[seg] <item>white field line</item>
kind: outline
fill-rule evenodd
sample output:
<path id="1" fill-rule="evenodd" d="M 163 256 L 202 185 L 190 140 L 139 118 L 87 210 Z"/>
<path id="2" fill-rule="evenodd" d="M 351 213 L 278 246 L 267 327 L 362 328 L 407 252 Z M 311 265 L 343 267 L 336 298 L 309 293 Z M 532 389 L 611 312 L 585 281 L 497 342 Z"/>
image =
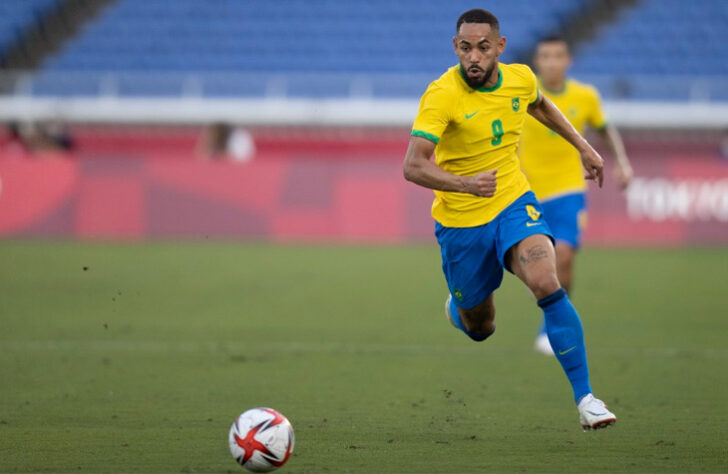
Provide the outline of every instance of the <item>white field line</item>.
<path id="1" fill-rule="evenodd" d="M 305 353 L 425 355 L 432 354 L 480 354 L 497 353 L 502 354 L 531 352 L 531 347 L 518 348 L 510 347 L 486 347 L 476 344 L 459 346 L 388 344 L 381 344 L 286 342 L 267 342 L 245 343 L 234 341 L 174 341 L 142 340 L 126 341 L 96 340 L 73 341 L 66 340 L 14 341 L 0 341 L 0 351 L 7 352 L 83 352 L 155 354 L 172 353 L 217 353 L 236 354 L 260 351 L 293 354 Z M 589 347 L 590 354 L 617 356 L 663 357 L 667 358 L 695 356 L 705 358 L 728 359 L 728 348 L 622 347 Z"/>

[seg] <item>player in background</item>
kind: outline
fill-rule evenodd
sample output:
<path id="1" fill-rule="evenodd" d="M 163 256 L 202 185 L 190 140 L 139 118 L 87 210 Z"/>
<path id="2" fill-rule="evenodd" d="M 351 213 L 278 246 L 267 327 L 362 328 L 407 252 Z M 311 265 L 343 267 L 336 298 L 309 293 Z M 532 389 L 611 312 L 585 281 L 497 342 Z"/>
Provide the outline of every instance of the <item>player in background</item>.
<path id="1" fill-rule="evenodd" d="M 520 151 L 521 165 L 538 200 L 544 211 L 544 217 L 553 234 L 555 241 L 557 275 L 563 288 L 570 294 L 572 289 L 574 259 L 580 245 L 581 232 L 586 224 L 586 186 L 579 153 L 569 142 L 531 116 L 527 117 L 522 134 Z M 598 131 L 608 148 L 609 153 L 615 158 L 614 176 L 619 186 L 624 189 L 630 184 L 633 172 L 621 138 L 616 128 L 608 123 L 601 107 L 599 94 L 595 88 L 566 77 L 571 61 L 568 45 L 563 38 L 552 36 L 539 41 L 534 58 L 534 64 L 539 81 L 539 89 L 567 118 L 581 135 L 588 126 Z M 534 345 L 536 351 L 549 355 L 554 354 L 543 322 Z"/>
<path id="2" fill-rule="evenodd" d="M 589 178 L 603 183 L 603 161 L 598 154 L 549 100 L 539 94 L 536 77 L 527 65 L 498 63 L 506 45 L 495 16 L 485 10 L 475 9 L 466 12 L 458 18 L 453 45 L 460 62 L 429 85 L 421 100 L 403 166 L 405 179 L 435 191 L 432 214 L 436 222 L 435 233 L 441 248 L 442 266 L 450 292 L 444 310 L 451 324 L 475 341 L 483 341 L 495 332 L 495 310 L 493 293 L 501 284 L 504 268 L 513 273 L 532 291 L 543 311 L 547 332 L 562 367 L 571 385 L 583 428 L 601 428 L 615 423 L 616 417 L 592 394 L 582 327 L 579 316 L 557 278 L 555 253 L 548 225 L 542 217 L 542 211 L 520 167 L 517 149 L 527 112 L 561 135 L 577 149 Z"/>

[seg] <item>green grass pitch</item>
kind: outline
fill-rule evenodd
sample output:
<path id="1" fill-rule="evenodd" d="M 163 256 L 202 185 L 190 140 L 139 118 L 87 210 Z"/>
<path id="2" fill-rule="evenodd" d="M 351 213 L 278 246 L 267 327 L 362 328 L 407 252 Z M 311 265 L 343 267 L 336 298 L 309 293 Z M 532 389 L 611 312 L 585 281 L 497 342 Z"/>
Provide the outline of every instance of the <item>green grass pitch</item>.
<path id="1" fill-rule="evenodd" d="M 227 432 L 234 418 L 249 407 L 270 406 L 283 412 L 293 423 L 297 438 L 295 454 L 281 472 L 306 473 L 651 472 L 728 472 L 728 248 L 677 250 L 586 249 L 578 262 L 575 302 L 584 322 L 594 390 L 620 418 L 615 428 L 583 434 L 567 382 L 556 361 L 532 352 L 532 342 L 541 314 L 525 288 L 509 274 L 496 295 L 498 331 L 484 344 L 472 343 L 446 323 L 443 308 L 446 291 L 435 246 L 335 247 L 220 243 L 94 244 L 5 241 L 0 246 L 0 472 L 172 472 L 243 472 L 228 453 Z"/>

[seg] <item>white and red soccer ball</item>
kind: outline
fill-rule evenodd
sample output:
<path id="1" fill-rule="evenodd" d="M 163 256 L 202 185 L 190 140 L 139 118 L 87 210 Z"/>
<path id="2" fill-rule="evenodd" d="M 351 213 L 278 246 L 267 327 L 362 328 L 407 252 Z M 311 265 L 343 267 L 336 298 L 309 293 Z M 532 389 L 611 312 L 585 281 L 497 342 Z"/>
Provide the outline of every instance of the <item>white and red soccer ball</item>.
<path id="1" fill-rule="evenodd" d="M 243 413 L 233 423 L 229 433 L 229 445 L 232 455 L 239 464 L 248 470 L 254 472 L 268 472 L 276 470 L 287 462 L 294 449 L 295 438 L 292 425 L 281 413 L 269 408 L 254 408 Z"/>

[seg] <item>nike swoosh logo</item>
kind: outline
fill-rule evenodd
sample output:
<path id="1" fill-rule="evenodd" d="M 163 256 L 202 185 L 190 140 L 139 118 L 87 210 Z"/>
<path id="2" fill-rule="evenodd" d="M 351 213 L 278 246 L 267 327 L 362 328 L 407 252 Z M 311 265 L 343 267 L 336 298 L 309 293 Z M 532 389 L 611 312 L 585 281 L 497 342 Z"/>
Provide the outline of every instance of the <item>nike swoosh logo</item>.
<path id="1" fill-rule="evenodd" d="M 478 112 L 479 114 L 479 110 L 469 114 L 465 113 L 465 119 L 467 120 L 471 118 L 477 114 Z"/>
<path id="2" fill-rule="evenodd" d="M 541 225 L 541 223 L 539 222 L 527 222 L 526 225 L 527 227 L 531 227 L 537 225 Z"/>
<path id="3" fill-rule="evenodd" d="M 586 412 L 594 416 L 600 416 L 608 414 L 606 413 L 608 412 L 596 413 L 589 410 L 586 410 Z"/>
<path id="4" fill-rule="evenodd" d="M 574 346 L 568 349 L 563 351 L 559 351 L 560 356 L 561 355 L 564 355 L 570 352 L 575 349 L 576 349 L 576 346 Z"/>

